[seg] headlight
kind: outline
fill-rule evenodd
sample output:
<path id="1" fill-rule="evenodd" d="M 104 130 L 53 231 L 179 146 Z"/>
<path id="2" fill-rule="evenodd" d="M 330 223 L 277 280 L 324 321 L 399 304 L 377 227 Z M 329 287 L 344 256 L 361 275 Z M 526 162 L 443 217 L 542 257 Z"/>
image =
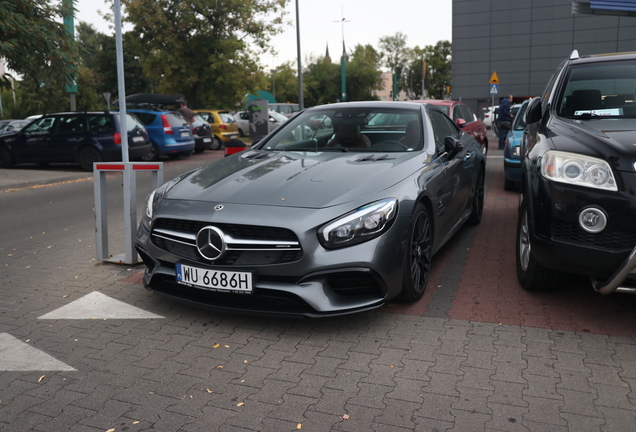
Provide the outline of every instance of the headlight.
<path id="1" fill-rule="evenodd" d="M 348 246 L 361 243 L 372 239 L 379 236 L 389 228 L 395 219 L 397 212 L 397 200 L 392 198 L 375 202 L 364 206 L 335 220 L 330 222 L 319 229 L 318 234 L 319 240 L 325 248 L 335 248 Z"/>
<path id="2" fill-rule="evenodd" d="M 517 146 L 512 149 L 512 156 L 515 157 L 520 157 L 521 151 L 521 150 L 520 146 Z"/>
<path id="3" fill-rule="evenodd" d="M 543 157 L 541 167 L 541 172 L 544 177 L 550 180 L 565 183 L 605 190 L 613 191 L 617 191 L 617 185 L 610 167 L 606 161 L 592 157 L 565 152 L 555 151 L 547 151 Z"/>
<path id="4" fill-rule="evenodd" d="M 142 219 L 142 223 L 147 227 L 150 228 L 150 222 L 152 219 L 159 202 L 168 191 L 175 185 L 180 181 L 182 176 L 178 176 L 151 192 L 147 197 L 145 201 L 144 210 Z"/>

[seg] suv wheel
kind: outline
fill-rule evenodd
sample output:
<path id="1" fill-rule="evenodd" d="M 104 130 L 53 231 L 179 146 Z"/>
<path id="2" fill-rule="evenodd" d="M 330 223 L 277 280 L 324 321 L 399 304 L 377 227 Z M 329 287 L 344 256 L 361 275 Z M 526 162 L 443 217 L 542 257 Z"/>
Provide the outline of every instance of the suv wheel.
<path id="1" fill-rule="evenodd" d="M 92 147 L 84 147 L 79 151 L 78 156 L 78 163 L 82 170 L 89 171 L 93 171 L 93 163 L 98 162 L 102 162 L 103 158 L 100 152 L 96 148 Z"/>
<path id="2" fill-rule="evenodd" d="M 528 220 L 527 200 L 523 197 L 520 204 L 516 240 L 516 261 L 517 273 L 519 282 L 524 289 L 530 291 L 548 291 L 555 290 L 560 277 L 560 273 L 554 270 L 544 267 L 533 257 L 530 239 L 530 230 Z"/>

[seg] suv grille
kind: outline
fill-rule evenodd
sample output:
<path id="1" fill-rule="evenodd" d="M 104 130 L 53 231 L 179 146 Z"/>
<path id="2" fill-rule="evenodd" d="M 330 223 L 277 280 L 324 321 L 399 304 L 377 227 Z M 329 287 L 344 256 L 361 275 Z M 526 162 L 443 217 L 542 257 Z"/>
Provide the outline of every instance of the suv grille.
<path id="1" fill-rule="evenodd" d="M 187 260 L 207 264 L 213 263 L 199 253 L 196 244 L 196 235 L 203 227 L 212 225 L 223 231 L 228 237 L 227 243 L 228 249 L 222 257 L 213 261 L 217 265 L 238 265 L 243 266 L 281 264 L 300 260 L 303 254 L 299 241 L 293 232 L 284 228 L 229 224 L 214 224 L 207 222 L 160 218 L 155 221 L 151 235 L 152 243 L 159 248 L 171 254 Z M 276 247 L 285 244 L 285 248 Z"/>
<path id="2" fill-rule="evenodd" d="M 636 233 L 631 231 L 605 230 L 600 233 L 594 234 L 585 232 L 575 223 L 560 221 L 555 221 L 553 225 L 553 238 L 557 240 L 580 244 L 585 246 L 618 251 L 624 251 L 626 247 L 630 248 L 636 245 Z"/>

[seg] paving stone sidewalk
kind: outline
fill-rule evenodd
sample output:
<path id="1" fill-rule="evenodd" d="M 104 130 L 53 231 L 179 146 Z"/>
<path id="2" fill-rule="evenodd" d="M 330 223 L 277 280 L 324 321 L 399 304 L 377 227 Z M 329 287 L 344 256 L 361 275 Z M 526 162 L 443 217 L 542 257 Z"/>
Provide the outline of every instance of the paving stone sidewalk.
<path id="1" fill-rule="evenodd" d="M 14 432 L 224 431 L 420 431 L 425 432 L 520 431 L 628 432 L 636 430 L 636 342 L 634 338 L 453 319 L 447 317 L 406 314 L 393 307 L 346 317 L 295 320 L 220 314 L 170 301 L 144 290 L 135 280 L 142 267 L 95 263 L 93 243 L 61 236 L 54 252 L 49 250 L 47 240 L 35 237 L 26 245 L 11 247 L 0 244 L 0 351 L 0 431 Z M 96 308 L 95 317 L 52 319 L 42 317 L 83 299 L 88 295 L 99 295 L 158 316 L 153 318 L 104 318 Z M 25 351 L 25 346 L 71 368 L 63 370 L 50 365 L 23 371 L 8 368 L 9 361 Z M 432 285 L 454 263 L 440 258 L 435 264 Z M 465 231 L 459 244 L 470 243 L 474 231 Z M 81 229 L 83 238 L 93 238 L 89 224 Z M 493 149 L 489 163 L 502 163 Z M 23 356 L 21 365 L 33 363 Z"/>

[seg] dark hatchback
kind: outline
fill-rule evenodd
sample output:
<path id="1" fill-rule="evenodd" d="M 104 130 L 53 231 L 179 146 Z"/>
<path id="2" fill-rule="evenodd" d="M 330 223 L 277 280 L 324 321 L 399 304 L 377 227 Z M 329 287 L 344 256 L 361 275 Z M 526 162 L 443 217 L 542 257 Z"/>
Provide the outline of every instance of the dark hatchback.
<path id="1" fill-rule="evenodd" d="M 636 53 L 580 56 L 575 52 L 556 69 L 541 97 L 533 99 L 528 106 L 526 116 L 527 125 L 521 151 L 522 158 L 521 195 L 517 235 L 517 273 L 521 285 L 527 290 L 547 290 L 557 288 L 561 275 L 572 273 L 589 276 L 595 289 L 604 294 L 619 291 L 633 292 L 635 287 L 636 249 L 636 85 Z"/>
<path id="2" fill-rule="evenodd" d="M 212 135 L 212 130 L 211 125 L 201 116 L 195 113 L 194 120 L 192 124 L 192 134 L 195 141 L 195 153 L 200 153 L 207 149 L 211 148 L 213 140 Z"/>
<path id="3" fill-rule="evenodd" d="M 16 164 L 31 163 L 78 163 L 83 170 L 92 171 L 94 162 L 122 160 L 122 130 L 119 113 L 115 112 L 68 112 L 45 115 L 35 120 L 18 132 L 5 134 L 0 137 L 0 167 L 7 168 Z M 137 117 L 127 114 L 126 119 L 128 150 L 130 160 L 139 160 L 150 152 L 151 146 L 147 132 Z"/>

